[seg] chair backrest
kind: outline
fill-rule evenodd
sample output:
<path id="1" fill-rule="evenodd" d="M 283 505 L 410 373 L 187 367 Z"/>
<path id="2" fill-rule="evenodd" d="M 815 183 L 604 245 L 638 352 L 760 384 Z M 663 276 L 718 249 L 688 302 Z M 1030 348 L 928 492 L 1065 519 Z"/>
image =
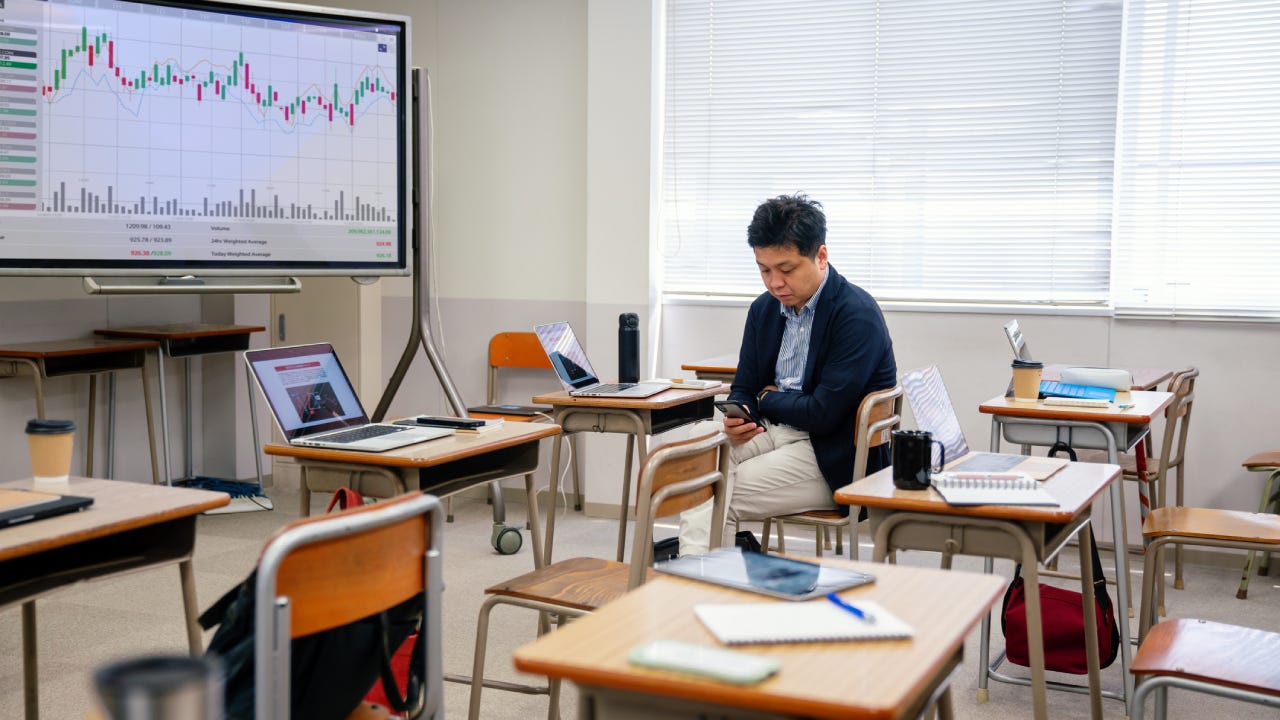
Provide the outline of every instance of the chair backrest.
<path id="1" fill-rule="evenodd" d="M 853 482 L 865 477 L 870 449 L 888 444 L 891 439 L 891 431 L 900 425 L 904 390 L 900 384 L 891 388 L 874 392 L 865 396 L 858 408 L 858 418 L 855 433 L 855 453 Z"/>
<path id="2" fill-rule="evenodd" d="M 1191 367 L 1173 374 L 1167 390 L 1175 396 L 1165 411 L 1165 425 L 1160 452 L 1159 464 L 1157 469 L 1158 479 L 1162 480 L 1171 468 L 1180 468 L 1184 460 L 1195 386 L 1199 373 L 1197 368 Z"/>
<path id="3" fill-rule="evenodd" d="M 488 350 L 488 362 L 487 403 L 494 404 L 498 402 L 496 394 L 498 368 L 539 369 L 554 369 L 535 332 L 500 332 L 491 337 Z"/>
<path id="4" fill-rule="evenodd" d="M 628 587 L 633 589 L 643 583 L 652 560 L 652 532 L 656 518 L 671 516 L 713 500 L 710 548 L 718 547 L 723 534 L 727 501 L 728 436 L 718 431 L 707 435 L 662 446 L 649 453 L 642 464 L 637 490 L 637 507 L 630 575 Z"/>
<path id="5" fill-rule="evenodd" d="M 290 639 L 345 625 L 398 605 L 418 593 L 423 595 L 424 609 L 422 646 L 425 660 L 425 716 L 433 717 L 439 705 L 442 691 L 441 648 L 441 604 L 443 585 L 440 553 L 444 515 L 439 500 L 429 495 L 413 493 L 395 499 L 338 513 L 300 520 L 286 526 L 268 540 L 258 564 L 255 613 L 255 705 L 258 718 L 288 718 L 290 713 Z"/>

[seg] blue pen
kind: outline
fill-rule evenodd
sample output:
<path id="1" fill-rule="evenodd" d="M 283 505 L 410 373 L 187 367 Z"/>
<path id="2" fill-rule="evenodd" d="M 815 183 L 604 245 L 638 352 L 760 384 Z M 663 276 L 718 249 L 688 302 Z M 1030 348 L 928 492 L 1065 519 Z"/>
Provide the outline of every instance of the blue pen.
<path id="1" fill-rule="evenodd" d="M 848 612 L 869 624 L 874 624 L 876 620 L 874 616 L 840 598 L 835 592 L 825 595 L 828 600 L 840 608 Z"/>

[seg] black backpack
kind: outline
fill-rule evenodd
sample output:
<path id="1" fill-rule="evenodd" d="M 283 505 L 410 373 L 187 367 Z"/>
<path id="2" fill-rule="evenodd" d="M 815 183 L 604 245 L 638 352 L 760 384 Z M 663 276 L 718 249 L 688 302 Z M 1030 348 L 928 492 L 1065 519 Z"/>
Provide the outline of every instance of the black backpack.
<path id="1" fill-rule="evenodd" d="M 350 624 L 295 639 L 291 643 L 290 707 L 292 718 L 343 720 L 357 707 L 380 677 L 383 681 L 393 711 L 404 712 L 414 706 L 423 689 L 422 649 L 415 644 L 407 688 L 401 690 L 393 679 L 390 664 L 391 654 L 416 630 L 421 643 L 422 596 L 417 594 L 399 605 Z M 255 720 L 254 616 L 256 569 L 246 580 L 229 591 L 198 618 L 205 630 L 218 626 L 206 652 L 221 662 L 225 680 L 224 713 L 227 720 Z"/>

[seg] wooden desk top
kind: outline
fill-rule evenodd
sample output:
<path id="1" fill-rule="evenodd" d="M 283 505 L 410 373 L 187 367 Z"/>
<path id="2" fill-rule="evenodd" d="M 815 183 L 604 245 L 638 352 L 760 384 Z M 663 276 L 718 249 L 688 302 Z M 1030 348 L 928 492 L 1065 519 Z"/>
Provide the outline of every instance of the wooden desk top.
<path id="1" fill-rule="evenodd" d="M 87 337 L 65 340 L 22 343 L 0 344 L 0 357 L 39 359 L 54 357 L 79 356 L 123 351 L 146 350 L 157 348 L 159 344 L 153 340 L 129 340 L 107 339 L 99 337 Z"/>
<path id="2" fill-rule="evenodd" d="M 1161 391 L 1135 391 L 1127 393 L 1118 391 L 1115 404 L 1106 408 L 1048 405 L 1041 401 L 1033 402 L 1019 401 L 1001 394 L 979 405 L 979 411 L 986 414 L 1015 417 L 1112 423 L 1150 424 L 1153 418 L 1161 414 L 1173 399 L 1173 394 Z M 1128 408 L 1121 410 L 1119 405 L 1132 404 Z"/>
<path id="3" fill-rule="evenodd" d="M 631 648 L 651 640 L 672 639 L 712 646 L 719 644 L 694 616 L 692 606 L 701 603 L 771 602 L 767 597 L 670 576 L 659 577 L 611 603 L 515 651 L 514 666 L 521 671 L 558 677 L 589 685 L 799 716 L 827 718 L 902 718 L 960 648 L 966 636 L 1004 591 L 1005 579 L 995 576 L 902 566 L 825 560 L 824 564 L 844 564 L 875 575 L 876 583 L 840 593 L 851 600 L 870 599 L 880 603 L 915 628 L 915 637 L 909 640 L 757 645 L 743 651 L 776 657 L 782 661 L 782 671 L 760 684 L 744 688 L 670 672 L 630 666 L 626 657 Z"/>
<path id="4" fill-rule="evenodd" d="M 504 422 L 500 428 L 482 433 L 460 433 L 383 452 L 360 452 L 273 444 L 264 446 L 264 451 L 270 455 L 284 456 L 307 460 L 411 468 L 423 468 L 436 466 L 497 450 L 539 440 L 559 434 L 561 430 L 558 425 L 547 423 L 520 423 Z"/>
<path id="5" fill-rule="evenodd" d="M 682 369 L 696 372 L 713 373 L 730 375 L 735 373 L 737 364 L 739 358 L 737 354 L 733 353 L 700 360 L 680 365 Z"/>
<path id="6" fill-rule="evenodd" d="M 1122 473 L 1118 465 L 1072 462 L 1043 483 L 1043 488 L 1059 502 L 1059 507 L 1016 505 L 951 506 L 932 488 L 918 491 L 902 490 L 895 487 L 892 481 L 892 468 L 887 468 L 837 490 L 834 496 L 836 502 L 843 504 L 939 514 L 1048 523 L 1067 523 L 1077 516 L 1095 500 Z"/>
<path id="7" fill-rule="evenodd" d="M 0 489 L 31 489 L 94 497 L 95 503 L 86 510 L 0 529 L 0 562 L 201 513 L 206 510 L 227 505 L 231 498 L 225 493 L 124 481 L 73 477 L 67 490 L 46 490 L 45 485 L 34 489 L 32 479 L 1 482 Z"/>
<path id="8" fill-rule="evenodd" d="M 557 406 L 587 407 L 621 409 L 654 410 L 663 409 L 706 398 L 715 397 L 723 391 L 723 384 L 715 387 L 700 389 L 674 387 L 646 398 L 573 397 L 564 391 L 539 395 L 532 398 L 532 403 Z"/>
<path id="9" fill-rule="evenodd" d="M 105 337 L 125 338 L 172 339 L 185 339 L 216 336 L 248 334 L 265 330 L 265 326 L 257 326 L 201 323 L 177 323 L 160 325 L 101 329 L 95 330 L 95 334 Z"/>

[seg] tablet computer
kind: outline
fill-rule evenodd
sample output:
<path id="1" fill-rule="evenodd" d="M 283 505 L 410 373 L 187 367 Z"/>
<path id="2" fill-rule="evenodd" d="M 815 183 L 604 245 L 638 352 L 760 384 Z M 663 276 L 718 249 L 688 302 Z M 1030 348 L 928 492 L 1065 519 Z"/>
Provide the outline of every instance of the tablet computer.
<path id="1" fill-rule="evenodd" d="M 734 547 L 719 549 L 704 555 L 687 556 L 654 564 L 654 569 L 660 572 L 790 600 L 805 600 L 833 592 L 874 582 L 873 575 L 846 568 L 820 565 L 775 555 L 747 551 Z"/>

